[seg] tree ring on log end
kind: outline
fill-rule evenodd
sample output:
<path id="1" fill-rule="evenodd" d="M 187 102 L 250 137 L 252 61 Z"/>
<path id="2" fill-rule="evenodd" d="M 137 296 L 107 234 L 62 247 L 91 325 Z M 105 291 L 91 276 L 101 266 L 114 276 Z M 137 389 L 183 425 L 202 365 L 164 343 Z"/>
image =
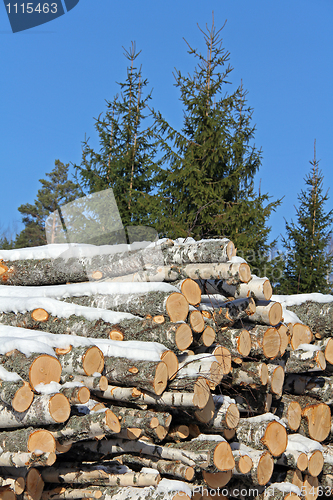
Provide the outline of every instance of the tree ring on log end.
<path id="1" fill-rule="evenodd" d="M 246 455 L 242 455 L 244 456 L 241 456 L 238 463 L 238 467 L 239 471 L 243 474 L 248 474 L 251 470 L 253 466 L 253 461 L 250 456 Z"/>
<path id="2" fill-rule="evenodd" d="M 250 334 L 247 330 L 243 329 L 240 333 L 237 339 L 237 348 L 239 353 L 244 356 L 248 356 L 250 354 L 251 348 L 251 338 Z"/>
<path id="3" fill-rule="evenodd" d="M 221 442 L 215 447 L 214 453 L 213 460 L 216 467 L 221 471 L 227 471 L 231 470 L 235 467 L 235 463 L 231 448 L 228 442 Z"/>
<path id="4" fill-rule="evenodd" d="M 83 357 L 82 362 L 83 369 L 87 376 L 91 376 L 95 373 L 102 373 L 104 366 L 104 356 L 101 350 L 97 346 L 93 346 L 88 348 Z"/>
<path id="5" fill-rule="evenodd" d="M 106 423 L 111 430 L 115 433 L 119 433 L 121 430 L 121 426 L 118 418 L 117 417 L 111 410 L 107 409 L 105 413 L 106 417 Z"/>
<path id="6" fill-rule="evenodd" d="M 35 359 L 32 363 L 29 370 L 29 376 L 30 384 L 33 389 L 39 384 L 42 383 L 46 385 L 54 381 L 58 383 L 60 382 L 61 373 L 62 369 L 61 364 L 58 359 L 52 356 L 46 354 L 42 354 Z"/>
<path id="7" fill-rule="evenodd" d="M 176 355 L 173 351 L 169 350 L 165 350 L 161 355 L 161 361 L 162 361 L 166 364 L 167 370 L 167 375 L 169 380 L 173 380 L 176 376 L 178 371 L 179 365 L 178 359 Z"/>
<path id="8" fill-rule="evenodd" d="M 236 404 L 232 403 L 231 403 L 226 411 L 225 422 L 229 429 L 235 429 L 238 425 L 240 417 L 240 413 Z"/>
<path id="9" fill-rule="evenodd" d="M 170 294 L 166 301 L 166 309 L 171 321 L 174 322 L 181 321 L 185 321 L 187 317 L 189 309 L 189 304 L 184 295 L 180 293 L 175 292 Z"/>
<path id="10" fill-rule="evenodd" d="M 165 389 L 167 385 L 168 377 L 168 369 L 166 364 L 162 361 L 157 365 L 157 366 L 155 370 L 155 375 L 153 385 L 155 394 L 158 395 L 162 394 L 162 393 Z"/>
<path id="11" fill-rule="evenodd" d="M 18 412 L 23 412 L 27 410 L 30 406 L 33 400 L 34 396 L 34 394 L 29 384 L 28 383 L 24 383 L 24 385 L 17 390 L 12 400 L 11 404 L 13 409 Z"/>
<path id="12" fill-rule="evenodd" d="M 260 457 L 257 469 L 257 474 L 258 484 L 262 486 L 266 485 L 269 481 L 270 480 L 273 473 L 274 465 L 274 461 L 270 453 L 266 452 L 268 453 L 265 453 Z"/>
<path id="13" fill-rule="evenodd" d="M 49 318 L 49 314 L 45 309 L 41 308 L 36 308 L 38 309 L 33 310 L 31 314 L 32 319 L 38 322 L 46 322 L 48 319 Z"/>
<path id="14" fill-rule="evenodd" d="M 216 333 L 214 329 L 212 327 L 208 326 L 204 329 L 204 330 L 201 336 L 203 344 L 207 347 L 210 347 L 214 342 L 216 337 Z"/>
<path id="15" fill-rule="evenodd" d="M 210 488 L 215 489 L 223 487 L 227 485 L 227 484 L 230 480 L 232 476 L 232 470 L 223 471 L 215 473 L 211 473 L 204 470 L 203 470 L 202 474 L 204 480 Z"/>
<path id="16" fill-rule="evenodd" d="M 178 326 L 176 331 L 175 334 L 175 342 L 179 350 L 183 351 L 187 349 L 191 344 L 193 341 L 193 337 L 191 329 L 189 325 L 185 323 L 183 323 Z"/>
<path id="17" fill-rule="evenodd" d="M 288 441 L 288 436 L 285 427 L 277 421 L 273 421 L 268 424 L 263 438 L 261 438 L 262 443 L 266 446 L 272 455 L 276 457 L 279 456 L 286 450 Z"/>
<path id="18" fill-rule="evenodd" d="M 302 412 L 301 407 L 298 402 L 294 401 L 293 401 L 289 403 L 287 413 L 288 425 L 291 430 L 296 431 L 299 427 L 301 423 L 301 418 Z"/>
<path id="19" fill-rule="evenodd" d="M 50 397 L 49 406 L 49 410 L 50 414 L 56 423 L 63 423 L 69 418 L 71 410 L 70 404 L 67 398 L 64 394 L 58 393 Z"/>
<path id="20" fill-rule="evenodd" d="M 46 430 L 42 429 L 40 430 L 36 430 L 31 433 L 28 439 L 28 443 L 27 447 L 29 452 L 36 452 L 34 451 L 39 450 L 44 453 L 51 452 L 55 452 L 56 448 L 56 443 L 55 439 L 51 433 Z"/>

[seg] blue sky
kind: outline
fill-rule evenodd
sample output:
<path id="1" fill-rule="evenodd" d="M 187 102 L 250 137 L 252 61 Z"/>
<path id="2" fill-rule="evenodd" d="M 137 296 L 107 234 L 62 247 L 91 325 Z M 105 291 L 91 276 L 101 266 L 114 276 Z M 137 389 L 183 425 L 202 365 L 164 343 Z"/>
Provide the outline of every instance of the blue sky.
<path id="1" fill-rule="evenodd" d="M 22 228 L 18 206 L 25 203 L 33 203 L 40 185 L 38 180 L 53 169 L 55 158 L 67 163 L 80 163 L 81 143 L 86 134 L 94 145 L 98 145 L 93 119 L 105 110 L 105 99 L 111 100 L 119 90 L 116 82 L 125 80 L 126 64 L 122 47 L 129 48 L 132 40 L 142 52 L 139 59 L 143 72 L 153 90 L 153 104 L 175 128 L 181 128 L 182 110 L 172 74 L 174 67 L 185 72 L 193 70 L 193 58 L 188 55 L 183 36 L 194 47 L 204 50 L 203 39 L 197 25 L 210 25 L 213 11 L 217 28 L 227 22 L 223 32 L 224 47 L 230 52 L 230 62 L 234 69 L 230 79 L 235 86 L 242 81 L 248 92 L 248 104 L 254 109 L 253 121 L 256 125 L 255 145 L 263 151 L 263 163 L 255 182 L 274 199 L 284 197 L 282 205 L 271 218 L 272 238 L 284 232 L 284 220 L 294 218 L 297 195 L 304 186 L 303 178 L 309 172 L 315 138 L 317 142 L 317 157 L 324 175 L 324 188 L 329 189 L 333 180 L 333 154 L 332 141 L 333 101 L 332 97 L 333 65 L 332 51 L 333 47 L 333 2 L 329 0 L 298 0 L 288 1 L 256 0 L 156 1 L 80 0 L 79 4 L 68 13 L 49 23 L 20 33 L 12 34 L 4 5 L 0 4 L 0 59 L 1 63 L 0 96 L 0 158 L 2 193 L 0 197 L 0 232 L 9 227 L 12 232 Z M 327 210 L 333 208 L 333 193 L 331 189 Z"/>

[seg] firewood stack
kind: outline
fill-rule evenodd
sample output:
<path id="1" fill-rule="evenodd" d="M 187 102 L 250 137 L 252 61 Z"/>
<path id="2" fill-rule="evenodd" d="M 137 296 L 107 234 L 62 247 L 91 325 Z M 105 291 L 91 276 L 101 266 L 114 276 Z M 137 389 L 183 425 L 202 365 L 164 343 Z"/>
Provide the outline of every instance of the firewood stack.
<path id="1" fill-rule="evenodd" d="M 326 366 L 333 366 L 330 308 L 326 302 L 316 314 L 323 317 L 318 327 L 313 316 L 299 309 L 292 313 L 273 300 L 269 279 L 252 276 L 248 264 L 237 256 L 233 243 L 227 239 L 181 242 L 164 241 L 157 247 L 115 254 L 111 252 L 79 259 L 72 255 L 49 258 L 44 247 L 33 249 L 25 260 L 18 251 L 4 251 L 0 269 L 0 331 L 0 499 L 48 500 L 88 498 L 140 499 L 267 498 L 294 500 L 303 497 L 309 500 L 330 492 L 333 485 L 333 451 L 330 406 L 333 402 L 333 380 Z"/>

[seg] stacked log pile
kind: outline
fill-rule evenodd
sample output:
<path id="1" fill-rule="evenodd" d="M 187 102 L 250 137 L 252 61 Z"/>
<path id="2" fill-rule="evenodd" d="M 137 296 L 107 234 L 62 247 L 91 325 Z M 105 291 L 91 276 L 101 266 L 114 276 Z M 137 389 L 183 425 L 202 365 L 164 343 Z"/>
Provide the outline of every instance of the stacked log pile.
<path id="1" fill-rule="evenodd" d="M 5 260 L 0 263 L 0 405 L 0 498 L 34 500 L 91 498 L 138 499 L 271 498 L 294 500 L 303 497 L 309 500 L 330 492 L 333 486 L 333 451 L 330 407 L 333 403 L 332 357 L 330 307 L 328 303 L 311 305 L 321 319 L 317 324 L 304 305 L 287 312 L 273 296 L 269 279 L 252 276 L 248 263 L 236 257 L 233 242 L 223 239 L 188 243 L 165 241 L 157 249 L 96 256 L 89 260 L 89 271 L 85 271 L 85 259 L 49 259 Z"/>

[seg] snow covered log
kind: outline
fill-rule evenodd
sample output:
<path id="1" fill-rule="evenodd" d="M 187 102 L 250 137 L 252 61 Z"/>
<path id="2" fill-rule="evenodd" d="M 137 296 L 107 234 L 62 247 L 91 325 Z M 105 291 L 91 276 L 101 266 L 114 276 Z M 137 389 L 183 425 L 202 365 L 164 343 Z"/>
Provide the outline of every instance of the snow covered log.
<path id="1" fill-rule="evenodd" d="M 105 364 L 104 373 L 109 382 L 116 384 L 127 386 L 134 386 L 144 390 L 147 390 L 157 395 L 161 395 L 167 386 L 168 378 L 168 371 L 167 366 L 163 361 L 159 362 L 151 361 L 140 361 L 124 358 L 107 356 L 105 359 Z"/>
<path id="2" fill-rule="evenodd" d="M 279 456 L 287 449 L 288 438 L 286 430 L 282 424 L 275 420 L 275 418 L 272 414 L 268 413 L 266 414 L 255 417 L 241 418 L 238 426 L 236 429 L 236 434 L 238 441 L 259 450 L 268 449 L 271 454 L 275 457 Z"/>
<path id="3" fill-rule="evenodd" d="M 0 355 L 0 361 L 3 367 L 10 372 L 14 372 L 20 375 L 24 381 L 31 383 L 30 384 L 33 390 L 39 384 L 48 384 L 53 381 L 58 383 L 60 379 L 62 368 L 58 359 L 47 354 L 33 353 L 29 356 L 26 355 L 15 349 L 5 355 Z"/>
<path id="4" fill-rule="evenodd" d="M 109 338 L 113 340 L 121 340 L 125 341 L 130 340 L 135 340 L 157 342 L 163 344 L 166 348 L 180 351 L 184 351 L 190 346 L 193 341 L 193 335 L 190 326 L 186 323 L 179 323 L 165 322 L 165 317 L 160 315 L 153 318 L 137 319 L 124 320 L 118 324 L 113 325 L 109 332 Z"/>
<path id="5" fill-rule="evenodd" d="M 189 305 L 184 295 L 180 292 L 156 292 L 152 291 L 144 294 L 129 294 L 107 295 L 96 294 L 93 296 L 71 297 L 63 300 L 66 302 L 74 303 L 80 305 L 121 312 L 128 313 L 141 317 L 162 315 L 172 322 L 185 321 L 189 311 Z"/>
<path id="6" fill-rule="evenodd" d="M 61 364 L 62 370 L 62 374 L 66 373 L 90 376 L 96 373 L 102 373 L 104 366 L 104 356 L 101 350 L 96 346 L 81 346 L 75 347 L 70 345 L 67 349 L 57 349 L 58 358 Z"/>
<path id="7" fill-rule="evenodd" d="M 333 322 L 333 302 L 326 302 L 322 303 L 309 300 L 306 301 L 298 305 L 287 306 L 287 309 L 295 313 L 302 322 L 310 327 L 317 339 L 320 339 L 332 336 L 333 328 L 332 326 Z"/>

